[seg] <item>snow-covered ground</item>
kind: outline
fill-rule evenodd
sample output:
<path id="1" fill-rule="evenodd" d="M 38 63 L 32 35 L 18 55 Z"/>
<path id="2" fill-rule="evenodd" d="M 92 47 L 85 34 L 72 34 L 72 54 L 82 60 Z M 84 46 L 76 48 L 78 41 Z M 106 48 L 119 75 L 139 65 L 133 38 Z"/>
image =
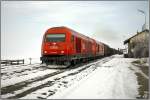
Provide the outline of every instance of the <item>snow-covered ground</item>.
<path id="1" fill-rule="evenodd" d="M 32 99 L 135 99 L 138 95 L 138 89 L 139 87 L 137 79 L 136 72 L 140 73 L 144 77 L 148 78 L 148 76 L 143 73 L 140 69 L 134 66 L 131 62 L 132 62 L 138 59 L 129 58 L 125 58 L 124 59 L 122 55 L 114 55 L 112 56 L 103 58 L 93 62 L 87 63 L 89 64 L 80 65 L 80 67 L 65 69 L 51 69 L 43 66 L 37 63 L 36 64 L 28 65 L 19 65 L 7 66 L 3 66 L 1 70 L 1 73 L 3 73 L 1 77 L 1 84 L 2 98 L 9 98 Z"/>
<path id="2" fill-rule="evenodd" d="M 52 96 L 53 97 L 49 97 L 49 99 L 63 99 L 61 98 L 68 99 L 135 99 L 138 95 L 138 85 L 137 81 L 136 76 L 134 73 L 134 71 L 130 70 L 129 67 L 132 67 L 131 62 L 135 60 L 133 59 L 124 58 L 121 56 L 116 55 L 115 58 L 114 58 L 108 62 L 105 63 L 101 65 L 102 64 L 98 64 L 98 68 L 87 77 L 76 84 L 75 84 L 69 88 L 62 92 Z"/>

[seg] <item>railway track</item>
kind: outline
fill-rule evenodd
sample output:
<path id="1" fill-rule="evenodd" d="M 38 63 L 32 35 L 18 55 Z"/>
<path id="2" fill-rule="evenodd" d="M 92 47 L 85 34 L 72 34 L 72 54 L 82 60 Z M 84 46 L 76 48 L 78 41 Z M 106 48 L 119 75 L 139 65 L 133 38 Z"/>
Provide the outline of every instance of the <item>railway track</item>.
<path id="1" fill-rule="evenodd" d="M 47 89 L 47 87 L 50 88 L 43 93 L 42 92 L 40 96 L 36 96 L 33 98 L 46 98 L 54 94 L 58 91 L 61 90 L 60 87 L 66 88 L 67 87 L 72 84 L 74 84 L 70 81 L 76 80 L 76 81 L 80 80 L 84 77 L 86 77 L 86 76 L 97 68 L 96 64 L 99 64 L 104 63 L 112 59 L 112 57 L 107 58 L 107 57 L 100 60 L 92 61 L 89 63 L 84 64 L 82 63 L 75 66 L 71 67 L 67 69 L 59 69 L 61 70 L 56 69 L 52 72 L 50 72 L 44 75 L 35 77 L 30 79 L 18 82 L 17 83 L 4 86 L 2 86 L 1 91 L 2 98 L 7 98 L 11 99 L 18 98 L 28 98 L 28 96 L 35 94 L 36 94 L 42 89 Z M 53 69 L 44 68 L 43 72 L 44 71 L 49 71 Z M 41 66 L 36 68 L 44 67 L 39 65 L 39 66 Z M 53 88 L 56 87 L 58 88 Z M 33 69 L 35 69 L 34 67 Z"/>

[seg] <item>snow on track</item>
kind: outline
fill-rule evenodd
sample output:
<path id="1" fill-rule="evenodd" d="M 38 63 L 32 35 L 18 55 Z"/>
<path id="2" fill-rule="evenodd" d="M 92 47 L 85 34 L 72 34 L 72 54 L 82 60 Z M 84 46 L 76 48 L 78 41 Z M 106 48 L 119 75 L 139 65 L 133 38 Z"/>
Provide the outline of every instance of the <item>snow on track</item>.
<path id="1" fill-rule="evenodd" d="M 77 68 L 73 69 L 68 69 L 70 70 L 66 71 L 65 72 L 53 77 L 52 77 L 49 79 L 47 80 L 51 80 L 53 83 L 54 81 L 54 84 L 50 86 L 45 86 L 44 88 L 38 89 L 38 90 L 31 93 L 21 98 L 22 99 L 31 99 L 29 98 L 36 99 L 44 99 L 48 98 L 48 97 L 53 95 L 58 92 L 63 91 L 67 88 L 76 83 L 80 80 L 81 80 L 85 77 L 89 75 L 91 73 L 97 68 L 97 64 L 99 63 L 100 64 L 108 61 L 114 57 L 107 57 L 105 58 L 104 58 L 95 62 L 87 64 L 88 65 L 81 66 Z M 52 80 L 53 78 L 55 80 Z"/>
<path id="2" fill-rule="evenodd" d="M 50 81 L 55 83 L 48 87 L 47 86 L 41 89 L 37 89 L 39 90 L 32 92 L 34 93 L 31 93 L 28 95 L 20 99 L 27 99 L 31 98 L 36 99 L 38 98 L 36 97 L 47 98 L 49 94 L 49 97 L 53 91 L 53 93 L 60 91 L 64 91 L 62 90 L 71 85 L 78 80 L 80 80 L 86 76 L 91 72 L 95 69 L 94 68 L 92 69 L 90 65 L 90 70 L 84 70 L 83 69 L 85 68 L 83 68 L 81 69 L 81 68 L 77 70 L 74 70 L 67 72 L 62 73 L 56 76 L 52 77 L 48 79 L 47 78 L 47 82 L 48 80 L 52 80 Z M 43 96 L 40 94 L 44 94 L 44 93 L 48 95 Z M 81 74 L 80 71 L 81 70 L 83 70 L 83 71 Z"/>
<path id="3" fill-rule="evenodd" d="M 131 67 L 132 67 L 130 63 L 135 59 L 122 58 L 122 56 L 117 55 L 117 56 L 108 62 L 105 63 L 101 65 L 102 64 L 98 64 L 98 68 L 87 77 L 75 84 L 69 88 L 62 92 L 59 92 L 54 95 L 49 97 L 48 99 L 88 99 L 134 99 L 137 97 L 138 93 L 138 87 L 137 78 L 133 71 L 128 68 Z"/>
<path id="4" fill-rule="evenodd" d="M 33 73 L 31 74 L 25 75 L 18 77 L 14 77 L 10 79 L 5 80 L 1 80 L 1 87 L 5 87 L 10 85 L 14 85 L 14 84 L 18 83 L 29 80 L 29 79 L 33 79 L 37 77 L 44 76 L 44 75 L 52 73 L 58 71 L 56 70 L 52 70 L 48 69 L 44 71 L 38 71 L 37 73 Z"/>
<path id="5" fill-rule="evenodd" d="M 24 75 L 17 77 L 16 78 L 15 73 L 10 79 L 6 79 L 1 81 L 2 89 L 2 98 L 21 98 L 25 99 L 30 98 L 36 99 L 37 98 L 47 98 L 52 95 L 58 92 L 58 91 L 62 91 L 66 88 L 70 87 L 73 84 L 77 82 L 85 77 L 92 72 L 97 68 L 97 64 L 101 64 L 106 62 L 113 58 L 113 56 L 109 57 L 106 57 L 100 60 L 84 65 L 74 68 L 70 68 L 61 70 L 55 69 L 51 69 L 47 68 L 41 71 L 42 70 L 38 70 L 37 72 L 32 73 L 32 71 L 28 71 L 31 73 L 26 72 L 27 70 L 23 73 L 28 73 L 28 75 Z M 37 68 L 44 67 L 42 66 L 29 66 L 31 67 L 25 66 L 29 68 L 33 67 Z M 24 69 L 26 68 L 21 67 L 20 70 Z"/>

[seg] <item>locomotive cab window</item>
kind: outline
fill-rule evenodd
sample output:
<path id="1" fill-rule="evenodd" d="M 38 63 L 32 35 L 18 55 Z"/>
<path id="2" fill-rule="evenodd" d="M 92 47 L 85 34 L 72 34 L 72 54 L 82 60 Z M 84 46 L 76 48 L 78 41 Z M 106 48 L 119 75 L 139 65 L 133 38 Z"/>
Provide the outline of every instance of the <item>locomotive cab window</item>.
<path id="1" fill-rule="evenodd" d="M 47 34 L 46 36 L 46 40 L 45 38 L 46 42 L 65 42 L 65 37 L 66 37 L 64 33 L 60 34 Z"/>

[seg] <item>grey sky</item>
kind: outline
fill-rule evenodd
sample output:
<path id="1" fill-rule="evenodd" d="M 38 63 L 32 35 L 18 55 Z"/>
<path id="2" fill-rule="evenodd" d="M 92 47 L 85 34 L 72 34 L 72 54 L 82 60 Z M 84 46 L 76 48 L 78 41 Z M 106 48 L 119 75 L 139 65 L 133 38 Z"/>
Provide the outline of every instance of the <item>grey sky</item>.
<path id="1" fill-rule="evenodd" d="M 123 41 L 133 35 L 138 31 L 141 31 L 141 27 L 144 23 L 144 15 L 137 11 L 138 8 L 146 12 L 147 16 L 147 24 L 149 25 L 148 1 L 48 1 L 2 1 L 1 4 L 1 52 L 2 58 L 15 58 L 36 57 L 40 57 L 42 37 L 44 33 L 48 28 L 56 26 L 66 26 L 71 28 L 81 33 L 96 39 L 107 44 L 111 47 L 116 48 L 124 48 Z"/>

